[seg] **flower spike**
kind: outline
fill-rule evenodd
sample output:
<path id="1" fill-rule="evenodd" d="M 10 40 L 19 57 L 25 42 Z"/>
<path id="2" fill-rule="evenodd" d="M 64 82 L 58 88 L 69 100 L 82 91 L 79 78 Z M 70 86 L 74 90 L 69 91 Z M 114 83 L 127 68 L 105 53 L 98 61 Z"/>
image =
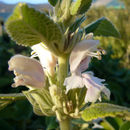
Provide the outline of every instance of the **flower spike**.
<path id="1" fill-rule="evenodd" d="M 69 63 L 70 61 L 70 68 L 71 72 L 75 72 L 82 61 L 83 60 L 85 59 L 83 58 L 90 57 L 98 57 L 96 52 L 95 54 L 93 51 L 97 51 L 97 46 L 99 43 L 99 41 L 97 40 L 84 40 L 80 42 L 76 44 L 76 45 L 72 51 L 71 53 Z M 87 64 L 88 67 L 89 62 L 85 63 Z"/>

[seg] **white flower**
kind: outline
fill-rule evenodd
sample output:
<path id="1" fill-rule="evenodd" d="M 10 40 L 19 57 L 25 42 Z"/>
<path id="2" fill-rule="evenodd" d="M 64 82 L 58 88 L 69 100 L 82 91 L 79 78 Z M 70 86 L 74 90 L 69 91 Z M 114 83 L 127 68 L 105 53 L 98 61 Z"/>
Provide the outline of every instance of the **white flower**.
<path id="1" fill-rule="evenodd" d="M 65 87 L 66 85 L 66 93 L 71 89 L 78 88 L 82 88 L 84 86 L 83 82 L 82 77 L 74 73 L 75 74 L 71 74 L 73 75 L 65 79 L 64 84 Z"/>
<path id="2" fill-rule="evenodd" d="M 109 100 L 110 96 L 110 92 L 109 89 L 106 88 L 102 82 L 106 81 L 103 79 L 98 78 L 93 76 L 93 73 L 87 72 L 88 73 L 84 73 L 82 74 L 83 80 L 83 82 L 87 89 L 86 97 L 85 98 L 85 102 L 96 102 L 97 99 L 101 100 L 101 98 L 100 93 L 102 92 L 106 95 Z"/>
<path id="3" fill-rule="evenodd" d="M 47 72 L 51 75 L 53 75 L 55 71 L 56 61 L 57 63 L 57 58 L 48 50 L 47 49 L 42 43 L 38 43 L 40 44 L 37 44 L 31 47 L 36 53 L 37 54 L 44 69 L 48 71 Z"/>
<path id="4" fill-rule="evenodd" d="M 84 65 L 86 70 L 86 68 L 87 68 L 90 61 L 91 56 L 92 57 L 97 57 L 98 59 L 98 54 L 93 51 L 97 51 L 97 46 L 99 43 L 99 41 L 97 40 L 84 40 L 80 42 L 76 44 L 76 45 L 72 51 L 70 55 L 70 61 L 69 59 L 70 67 L 71 72 L 75 72 L 78 68 L 80 64 L 84 59 L 86 63 L 82 65 Z M 82 69 L 81 67 L 80 69 Z"/>
<path id="5" fill-rule="evenodd" d="M 70 89 L 79 88 L 83 88 L 85 86 L 87 89 L 86 97 L 85 98 L 85 102 L 96 102 L 98 98 L 100 101 L 101 99 L 100 93 L 102 92 L 106 95 L 109 100 L 110 96 L 110 92 L 109 89 L 106 88 L 102 82 L 106 81 L 103 79 L 98 78 L 93 76 L 92 72 L 87 72 L 85 73 L 84 73 L 80 75 L 72 74 L 73 75 L 65 79 L 64 85 L 66 86 L 66 91 L 67 93 Z"/>
<path id="6" fill-rule="evenodd" d="M 89 63 L 91 59 L 91 57 L 95 57 L 99 58 L 100 56 L 99 54 L 94 51 L 98 51 L 97 46 L 99 43 L 99 41 L 98 40 L 94 40 L 90 39 L 92 40 L 84 40 L 80 42 L 75 46 L 70 55 L 70 61 L 69 59 L 70 66 L 71 76 L 65 79 L 64 84 L 66 87 L 66 92 L 67 92 L 71 89 L 77 88 L 81 88 L 85 86 L 87 89 L 86 97 L 85 98 L 85 102 L 96 102 L 97 99 L 101 100 L 100 93 L 103 92 L 108 98 L 109 100 L 110 95 L 110 91 L 106 88 L 102 82 L 106 81 L 105 80 L 95 77 L 94 77 L 92 72 L 82 73 L 84 71 L 88 68 Z"/>
<path id="7" fill-rule="evenodd" d="M 14 73 L 16 76 L 14 79 L 15 83 L 11 86 L 16 87 L 22 85 L 23 85 L 34 88 L 40 88 L 44 87 L 44 83 L 45 77 L 43 69 L 40 63 L 36 60 L 25 56 L 20 55 L 16 55 L 14 56 L 10 59 L 8 63 L 9 65 L 9 69 L 10 71 L 14 71 Z"/>

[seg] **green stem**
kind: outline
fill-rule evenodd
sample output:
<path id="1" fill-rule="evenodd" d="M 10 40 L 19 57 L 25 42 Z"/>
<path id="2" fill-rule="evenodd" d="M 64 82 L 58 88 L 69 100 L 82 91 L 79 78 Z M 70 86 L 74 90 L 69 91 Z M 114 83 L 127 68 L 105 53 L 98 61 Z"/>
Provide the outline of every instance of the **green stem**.
<path id="1" fill-rule="evenodd" d="M 60 130 L 70 130 L 70 119 L 65 119 L 67 120 L 63 120 L 59 122 L 60 124 Z"/>
<path id="2" fill-rule="evenodd" d="M 59 57 L 58 60 L 59 65 L 58 78 L 59 84 L 62 88 L 63 86 L 64 81 L 68 74 L 68 56 L 62 56 L 64 57 Z"/>

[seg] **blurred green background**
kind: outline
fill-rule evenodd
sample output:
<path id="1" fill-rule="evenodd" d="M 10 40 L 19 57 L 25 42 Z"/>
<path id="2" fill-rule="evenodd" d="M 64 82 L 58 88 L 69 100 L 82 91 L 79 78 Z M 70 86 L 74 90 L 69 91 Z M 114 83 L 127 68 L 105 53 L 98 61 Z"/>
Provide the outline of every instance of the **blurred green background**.
<path id="1" fill-rule="evenodd" d="M 94 7 L 89 10 L 86 15 L 88 19 L 81 25 L 83 26 L 90 23 L 103 16 L 109 18 L 117 28 L 121 34 L 121 38 L 119 39 L 114 38 L 110 37 L 95 37 L 95 39 L 99 39 L 101 44 L 101 48 L 106 50 L 107 54 L 102 57 L 102 60 L 98 60 L 94 58 L 93 59 L 90 65 L 89 70 L 93 70 L 96 76 L 101 78 L 106 79 L 107 86 L 111 92 L 111 103 L 120 105 L 130 107 L 130 14 L 130 0 L 123 0 L 125 7 L 111 7 L 107 8 L 104 6 Z M 28 101 L 25 100 L 21 101 L 17 101 L 9 105 L 4 109 L 0 111 L 0 130 L 53 130 L 57 128 L 58 124 L 54 117 L 39 117 L 34 114 L 31 106 Z M 13 73 L 8 71 L 8 61 L 10 57 L 16 54 L 21 54 L 29 56 L 31 51 L 30 48 L 27 48 L 16 45 L 9 37 L 5 31 L 4 26 L 4 18 L 1 17 L 0 20 L 0 93 L 17 93 L 22 91 L 26 89 L 25 87 L 11 88 L 11 85 L 13 81 Z M 117 118 L 109 118 L 109 117 L 97 122 L 100 124 L 107 130 L 116 130 L 120 129 L 120 127 L 124 122 L 128 125 L 130 122 L 125 122 L 124 120 Z M 74 125 L 75 129 L 91 129 L 95 122 L 89 122 L 87 123 L 80 121 L 77 124 L 74 120 Z M 123 130 L 127 130 L 128 126 L 127 128 L 123 128 Z M 42 5 L 38 8 L 42 9 Z"/>

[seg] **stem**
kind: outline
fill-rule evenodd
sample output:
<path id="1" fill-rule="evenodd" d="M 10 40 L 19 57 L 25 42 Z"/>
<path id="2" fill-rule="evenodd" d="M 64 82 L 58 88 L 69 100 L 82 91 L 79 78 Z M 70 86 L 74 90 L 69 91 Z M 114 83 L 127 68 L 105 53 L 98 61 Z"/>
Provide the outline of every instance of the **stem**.
<path id="1" fill-rule="evenodd" d="M 60 130 L 70 130 L 70 119 L 67 118 L 66 120 L 63 120 L 59 122 L 60 124 Z"/>
<path id="2" fill-rule="evenodd" d="M 62 88 L 63 86 L 64 81 L 68 74 L 68 56 L 63 56 L 65 57 L 59 57 L 58 60 L 59 65 L 58 78 L 59 84 Z"/>

